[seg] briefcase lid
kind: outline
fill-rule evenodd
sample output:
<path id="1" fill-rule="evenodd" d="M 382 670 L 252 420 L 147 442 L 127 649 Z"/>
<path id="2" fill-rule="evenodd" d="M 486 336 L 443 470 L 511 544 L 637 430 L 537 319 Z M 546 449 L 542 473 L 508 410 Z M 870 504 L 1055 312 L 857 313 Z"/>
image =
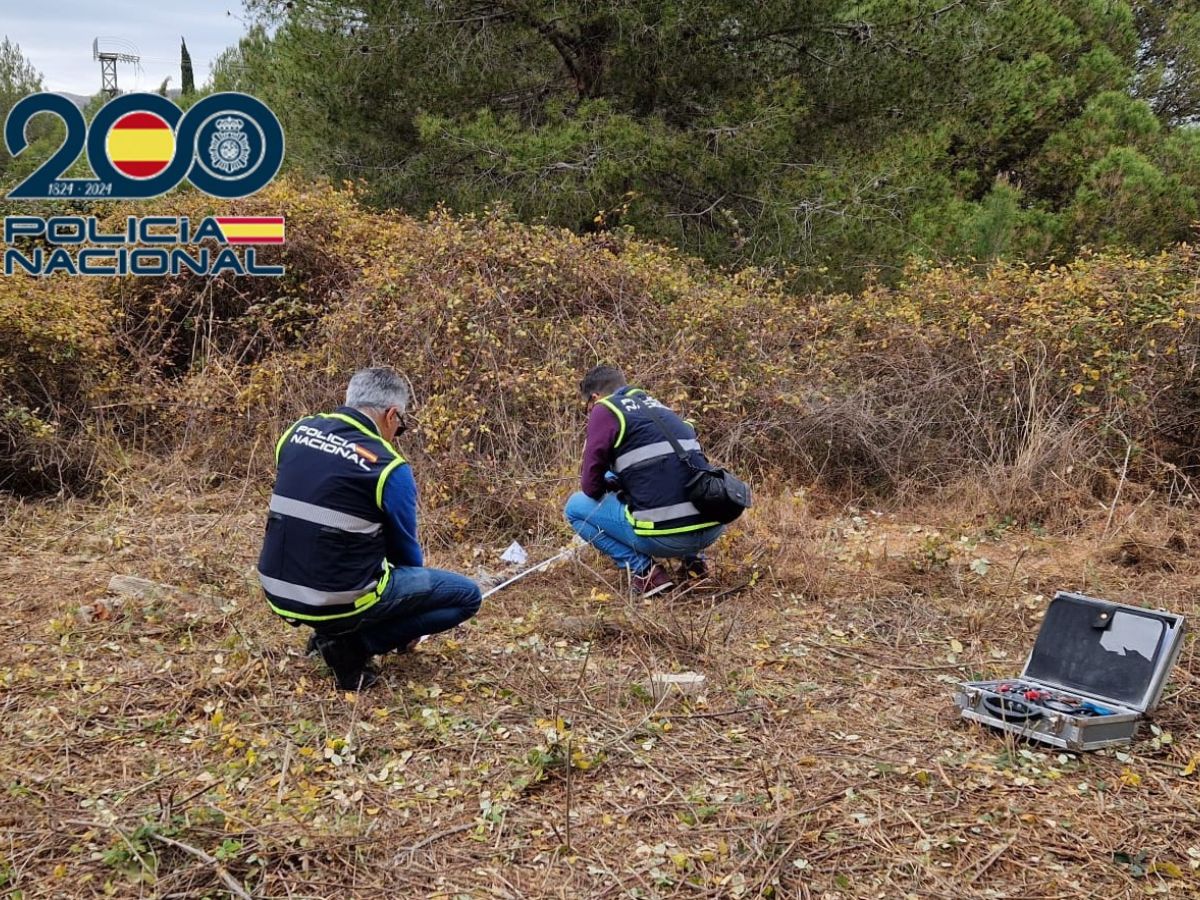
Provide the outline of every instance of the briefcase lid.
<path id="1" fill-rule="evenodd" d="M 1151 710 L 1157 705 L 1172 666 L 1178 655 L 1184 631 L 1184 617 L 1166 612 L 1119 604 L 1068 592 L 1057 592 L 1051 601 L 1023 673 L 1024 678 L 1062 689 L 1104 699 L 1144 712 Z"/>

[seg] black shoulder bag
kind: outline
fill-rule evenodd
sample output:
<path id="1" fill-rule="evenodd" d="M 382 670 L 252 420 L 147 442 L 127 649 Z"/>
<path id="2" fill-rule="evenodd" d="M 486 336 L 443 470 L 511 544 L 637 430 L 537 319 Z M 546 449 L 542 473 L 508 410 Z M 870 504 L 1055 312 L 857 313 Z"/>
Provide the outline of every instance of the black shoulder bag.
<path id="1" fill-rule="evenodd" d="M 656 410 L 648 404 L 643 407 L 655 422 L 672 447 L 679 460 L 694 473 L 685 483 L 685 489 L 688 500 L 697 508 L 702 515 L 724 524 L 732 522 L 752 505 L 751 491 L 748 485 L 727 470 L 719 467 L 701 468 L 695 465 L 676 439 L 670 433 Z"/>

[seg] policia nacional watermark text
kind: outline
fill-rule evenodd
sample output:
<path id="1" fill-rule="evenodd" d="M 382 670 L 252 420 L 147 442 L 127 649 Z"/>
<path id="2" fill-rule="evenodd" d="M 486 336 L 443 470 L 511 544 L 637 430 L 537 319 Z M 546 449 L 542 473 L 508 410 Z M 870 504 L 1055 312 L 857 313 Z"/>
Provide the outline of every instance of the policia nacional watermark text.
<path id="1" fill-rule="evenodd" d="M 9 216 L 4 218 L 3 237 L 4 245 L 3 272 L 6 276 L 21 273 L 37 276 L 58 274 L 96 276 L 131 275 L 176 275 L 187 272 L 208 277 L 222 274 L 270 276 L 283 275 L 283 266 L 260 263 L 255 245 L 284 243 L 284 217 L 249 217 L 213 216 L 194 221 L 187 217 L 158 216 L 126 217 L 124 230 L 107 229 L 95 216 Z"/>

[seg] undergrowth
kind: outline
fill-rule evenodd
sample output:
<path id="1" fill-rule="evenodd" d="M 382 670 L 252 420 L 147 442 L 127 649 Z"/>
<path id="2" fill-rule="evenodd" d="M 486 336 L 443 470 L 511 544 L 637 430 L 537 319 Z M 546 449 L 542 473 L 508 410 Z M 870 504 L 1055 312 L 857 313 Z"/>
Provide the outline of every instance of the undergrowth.
<path id="1" fill-rule="evenodd" d="M 9 461 L 0 486 L 19 493 L 87 490 L 133 463 L 137 453 L 182 454 L 208 480 L 269 476 L 269 442 L 292 418 L 335 404 L 353 367 L 392 363 L 411 376 L 418 402 L 416 429 L 404 440 L 424 476 L 426 505 L 454 534 L 480 527 L 541 529 L 550 497 L 567 491 L 574 472 L 584 417 L 574 390 L 581 371 L 602 359 L 622 366 L 630 377 L 697 420 L 710 455 L 758 481 L 817 482 L 858 498 L 917 497 L 970 480 L 998 513 L 1029 517 L 1125 491 L 1126 499 L 1155 492 L 1171 501 L 1194 500 L 1200 438 L 1200 309 L 1195 250 L 1183 245 L 1155 256 L 1089 255 L 1062 269 L 997 265 L 985 276 L 957 268 L 912 269 L 901 287 L 870 286 L 859 294 L 793 296 L 762 271 L 722 272 L 621 231 L 583 237 L 494 215 L 475 217 L 380 215 L 358 206 L 353 190 L 284 180 L 252 199 L 220 204 L 224 213 L 284 212 L 289 241 L 277 254 L 288 270 L 283 278 L 4 279 L 0 284 L 0 442 Z M 212 199 L 185 192 L 155 202 L 155 211 L 197 217 L 217 210 Z M 111 219 L 146 211 L 134 203 L 104 209 Z"/>

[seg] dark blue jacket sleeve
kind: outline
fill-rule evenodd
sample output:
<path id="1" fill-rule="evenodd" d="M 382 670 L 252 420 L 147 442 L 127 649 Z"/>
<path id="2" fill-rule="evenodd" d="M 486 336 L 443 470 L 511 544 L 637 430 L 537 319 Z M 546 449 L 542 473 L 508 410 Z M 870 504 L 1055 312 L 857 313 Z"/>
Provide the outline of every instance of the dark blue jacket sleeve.
<path id="1" fill-rule="evenodd" d="M 387 559 L 395 566 L 424 566 L 424 559 L 417 537 L 417 488 L 409 464 L 397 466 L 389 475 L 384 485 L 383 498 L 383 510 L 386 516 L 385 533 Z"/>

